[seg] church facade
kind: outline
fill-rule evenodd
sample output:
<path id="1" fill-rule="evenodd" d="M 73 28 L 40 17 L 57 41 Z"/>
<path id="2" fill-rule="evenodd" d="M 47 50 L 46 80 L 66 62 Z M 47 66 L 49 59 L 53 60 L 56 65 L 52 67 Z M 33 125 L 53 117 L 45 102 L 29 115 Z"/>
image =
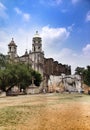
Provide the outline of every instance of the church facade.
<path id="1" fill-rule="evenodd" d="M 39 72 L 42 76 L 43 77 L 47 77 L 48 79 L 50 75 L 60 76 L 62 73 L 66 75 L 70 75 L 71 73 L 71 66 L 65 65 L 64 63 L 64 65 L 60 63 L 57 62 L 59 61 L 54 61 L 54 59 L 52 58 L 45 58 L 44 53 L 44 51 L 42 49 L 42 39 L 39 35 L 37 30 L 36 33 L 32 39 L 32 50 L 28 52 L 27 50 L 26 50 L 24 55 L 20 56 L 17 55 L 17 47 L 16 42 L 15 44 L 13 37 L 10 43 L 8 45 L 8 54 L 10 61 L 19 62 L 25 63 L 26 64 L 30 64 L 33 69 Z"/>

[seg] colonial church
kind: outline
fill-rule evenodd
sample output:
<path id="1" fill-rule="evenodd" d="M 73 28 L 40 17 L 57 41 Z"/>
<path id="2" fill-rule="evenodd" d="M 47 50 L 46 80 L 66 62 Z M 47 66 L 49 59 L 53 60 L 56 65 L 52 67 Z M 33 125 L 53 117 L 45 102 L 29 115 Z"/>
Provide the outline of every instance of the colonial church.
<path id="1" fill-rule="evenodd" d="M 54 59 L 52 58 L 45 58 L 44 53 L 44 51 L 42 49 L 42 39 L 38 33 L 38 31 L 36 31 L 36 33 L 32 39 L 32 51 L 29 51 L 29 52 L 26 50 L 24 55 L 20 56 L 18 56 L 17 51 L 17 47 L 16 42 L 15 44 L 13 37 L 10 43 L 8 45 L 8 55 L 11 62 L 13 61 L 16 62 L 20 62 L 31 65 L 32 68 L 37 71 L 43 76 L 41 77 L 49 77 L 51 75 L 59 76 L 60 75 L 63 73 L 66 75 L 70 75 L 71 73 L 71 66 L 65 65 L 64 63 L 64 65 L 60 63 L 57 62 L 59 61 L 54 61 Z"/>

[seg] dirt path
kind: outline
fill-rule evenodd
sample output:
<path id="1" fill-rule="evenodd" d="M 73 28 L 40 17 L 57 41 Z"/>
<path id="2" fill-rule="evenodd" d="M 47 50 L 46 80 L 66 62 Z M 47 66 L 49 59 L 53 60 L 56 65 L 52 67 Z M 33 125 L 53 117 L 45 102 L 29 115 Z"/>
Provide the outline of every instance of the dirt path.
<path id="1" fill-rule="evenodd" d="M 74 95 L 70 94 L 66 95 L 46 94 L 47 95 L 35 95 L 25 96 L 9 97 L 0 99 L 0 109 L 3 119 L 5 118 L 5 122 L 7 117 L 7 116 L 2 113 L 4 113 L 8 115 L 9 112 L 10 115 L 8 116 L 12 119 L 8 119 L 7 122 L 8 123 L 0 121 L 0 130 L 90 130 L 90 97 L 88 96 L 82 95 Z M 9 116 L 13 114 L 13 113 L 17 115 L 13 116 L 15 117 Z M 7 110 L 8 108 L 8 113 L 7 114 Z M 5 112 L 4 110 L 5 108 Z"/>

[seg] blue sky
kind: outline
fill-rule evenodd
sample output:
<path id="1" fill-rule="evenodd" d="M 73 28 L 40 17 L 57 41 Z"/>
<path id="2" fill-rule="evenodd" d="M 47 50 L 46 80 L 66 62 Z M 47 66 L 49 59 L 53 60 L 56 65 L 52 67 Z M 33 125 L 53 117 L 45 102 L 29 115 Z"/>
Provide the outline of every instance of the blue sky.
<path id="1" fill-rule="evenodd" d="M 64 64 L 68 64 L 72 66 L 72 70 L 74 73 L 74 69 L 78 66 L 84 67 L 88 65 L 90 65 L 90 0 L 21 0 L 0 0 L 0 52 L 4 54 L 7 54 L 8 50 L 8 46 L 7 46 L 11 40 L 12 36 L 18 46 L 18 55 L 23 55 L 26 49 L 30 50 L 32 45 L 32 38 L 35 33 L 36 30 L 38 30 L 42 38 L 43 49 L 45 54 L 45 57 L 52 57 L 60 62 Z"/>

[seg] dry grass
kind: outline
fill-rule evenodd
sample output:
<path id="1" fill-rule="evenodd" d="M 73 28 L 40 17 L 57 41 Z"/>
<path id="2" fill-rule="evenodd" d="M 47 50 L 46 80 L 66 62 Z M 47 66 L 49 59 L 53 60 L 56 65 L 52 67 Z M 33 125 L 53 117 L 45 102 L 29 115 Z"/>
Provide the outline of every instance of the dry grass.
<path id="1" fill-rule="evenodd" d="M 31 95 L 12 97 L 0 98 L 0 130 L 90 130 L 90 125 L 89 127 L 90 121 L 90 97 L 89 95 L 71 94 L 48 94 L 44 95 Z"/>

